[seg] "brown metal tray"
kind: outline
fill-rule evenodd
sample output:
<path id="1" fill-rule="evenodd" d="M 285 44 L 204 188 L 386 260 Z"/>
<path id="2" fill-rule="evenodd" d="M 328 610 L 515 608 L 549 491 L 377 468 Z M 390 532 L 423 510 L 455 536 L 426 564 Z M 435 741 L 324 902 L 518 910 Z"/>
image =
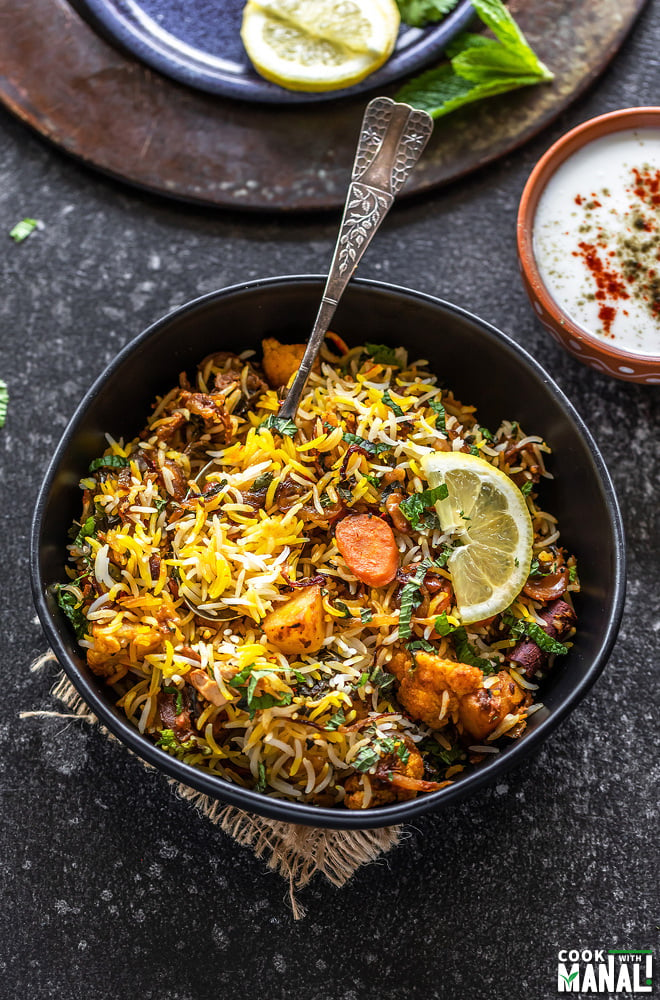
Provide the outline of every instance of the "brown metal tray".
<path id="1" fill-rule="evenodd" d="M 0 100 L 16 115 L 62 149 L 86 163 L 124 181 L 177 199 L 236 209 L 287 211 L 332 209 L 343 203 L 365 97 L 328 104 L 290 107 L 258 105 L 220 99 L 183 86 L 156 73 L 102 40 L 65 0 L 0 0 Z M 513 0 L 509 5 L 540 57 L 556 72 L 553 85 L 533 87 L 476 104 L 438 121 L 431 144 L 404 193 L 421 193 L 454 179 L 512 150 L 549 123 L 598 76 L 615 54 L 646 0 Z"/>

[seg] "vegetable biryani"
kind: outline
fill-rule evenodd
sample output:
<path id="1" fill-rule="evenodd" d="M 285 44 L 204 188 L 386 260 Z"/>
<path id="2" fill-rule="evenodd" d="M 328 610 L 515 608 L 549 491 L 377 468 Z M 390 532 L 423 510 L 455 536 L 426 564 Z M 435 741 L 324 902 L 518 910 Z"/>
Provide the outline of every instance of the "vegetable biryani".
<path id="1" fill-rule="evenodd" d="M 424 360 L 409 364 L 405 349 L 371 344 L 351 349 L 330 333 L 292 423 L 276 416 L 286 387 L 298 367 L 305 347 L 264 340 L 261 365 L 252 352 L 212 354 L 157 403 L 144 431 L 130 443 L 111 439 L 82 482 L 82 514 L 71 530 L 69 581 L 58 586 L 58 601 L 72 623 L 92 671 L 107 681 L 126 716 L 167 754 L 269 795 L 327 806 L 369 808 L 442 788 L 467 767 L 496 752 L 500 737 L 518 738 L 539 704 L 536 694 L 556 655 L 567 653 L 576 621 L 570 593 L 579 589 L 575 559 L 560 546 L 557 522 L 537 498 L 549 447 L 508 419 L 491 431 L 479 424 L 474 409 L 440 387 Z"/>

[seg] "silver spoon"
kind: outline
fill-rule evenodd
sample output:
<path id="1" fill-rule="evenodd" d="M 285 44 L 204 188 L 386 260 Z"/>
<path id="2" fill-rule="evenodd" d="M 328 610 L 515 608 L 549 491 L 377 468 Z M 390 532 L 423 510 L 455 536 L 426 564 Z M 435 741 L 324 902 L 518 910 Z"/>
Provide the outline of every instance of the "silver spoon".
<path id="1" fill-rule="evenodd" d="M 417 163 L 433 132 L 433 119 L 425 112 L 384 97 L 377 97 L 368 104 L 363 119 L 341 225 L 328 277 L 314 325 L 305 352 L 294 380 L 279 410 L 278 417 L 293 420 L 310 373 L 341 297 L 365 252 L 392 205 L 398 193 Z M 214 622 L 229 621 L 239 617 L 232 608 L 217 610 L 202 610 L 184 595 L 185 604 L 200 618 Z M 213 459 L 201 469 L 194 481 L 201 487 L 216 463 Z"/>

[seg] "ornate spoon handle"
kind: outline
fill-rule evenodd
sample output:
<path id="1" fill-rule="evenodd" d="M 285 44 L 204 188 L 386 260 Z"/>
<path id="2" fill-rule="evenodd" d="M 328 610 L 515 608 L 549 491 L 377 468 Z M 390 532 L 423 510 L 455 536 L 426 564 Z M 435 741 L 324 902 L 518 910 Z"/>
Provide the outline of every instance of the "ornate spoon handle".
<path id="1" fill-rule="evenodd" d="M 368 104 L 364 116 L 340 230 L 322 300 L 300 367 L 279 412 L 280 417 L 293 419 L 308 377 L 341 296 L 367 248 L 394 201 L 396 195 L 414 168 L 432 133 L 433 121 L 427 113 L 379 96 Z"/>

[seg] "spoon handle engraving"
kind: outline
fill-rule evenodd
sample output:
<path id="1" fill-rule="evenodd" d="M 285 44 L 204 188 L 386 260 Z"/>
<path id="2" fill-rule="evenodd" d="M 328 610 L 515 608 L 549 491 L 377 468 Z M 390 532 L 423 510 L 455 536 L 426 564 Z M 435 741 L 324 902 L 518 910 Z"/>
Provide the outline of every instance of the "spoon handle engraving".
<path id="1" fill-rule="evenodd" d="M 308 377 L 341 296 L 367 248 L 393 203 L 396 196 L 417 163 L 432 133 L 433 121 L 427 113 L 379 96 L 369 103 L 364 115 L 341 225 L 328 277 L 316 319 L 299 369 L 279 412 L 280 418 L 293 419 Z"/>

